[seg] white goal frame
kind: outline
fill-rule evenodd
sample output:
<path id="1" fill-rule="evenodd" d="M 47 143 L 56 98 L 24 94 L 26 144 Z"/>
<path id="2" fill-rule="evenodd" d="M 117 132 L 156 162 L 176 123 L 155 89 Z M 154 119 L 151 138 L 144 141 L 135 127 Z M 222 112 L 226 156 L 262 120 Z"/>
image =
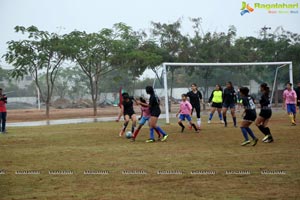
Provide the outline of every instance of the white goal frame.
<path id="1" fill-rule="evenodd" d="M 214 67 L 219 66 L 232 66 L 230 67 L 239 66 L 279 66 L 276 68 L 276 72 L 274 80 L 272 93 L 272 97 L 273 99 L 273 94 L 278 71 L 281 68 L 288 65 L 289 67 L 289 80 L 293 85 L 293 69 L 292 62 L 290 61 L 286 61 L 282 62 L 260 62 L 240 63 L 172 63 L 166 62 L 162 63 L 164 82 L 165 105 L 165 109 L 166 123 L 168 124 L 170 123 L 169 102 L 168 90 L 167 77 L 167 66 L 171 67 L 176 66 L 187 66 L 192 67 L 190 66 L 202 67 L 206 67 L 210 66 Z M 272 99 L 271 100 L 271 105 L 272 103 Z"/>

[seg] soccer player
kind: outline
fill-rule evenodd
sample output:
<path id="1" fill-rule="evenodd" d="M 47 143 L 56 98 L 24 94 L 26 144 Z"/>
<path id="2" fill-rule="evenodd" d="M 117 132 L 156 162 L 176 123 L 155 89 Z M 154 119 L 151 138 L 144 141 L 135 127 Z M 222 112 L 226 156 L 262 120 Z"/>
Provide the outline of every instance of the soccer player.
<path id="1" fill-rule="evenodd" d="M 152 86 L 148 86 L 144 89 L 146 89 L 146 93 L 150 95 L 149 102 L 149 104 L 145 103 L 143 103 L 140 101 L 138 101 L 138 104 L 144 106 L 148 106 L 150 110 L 150 114 L 151 116 L 149 120 L 150 132 L 150 138 L 145 142 L 150 143 L 155 142 L 154 135 L 154 130 L 156 130 L 161 133 L 163 137 L 161 140 L 162 141 L 166 141 L 168 137 L 168 134 L 163 131 L 157 124 L 158 118 L 159 117 L 161 113 L 160 106 L 160 101 L 156 95 Z"/>
<path id="2" fill-rule="evenodd" d="M 270 102 L 270 98 L 269 96 L 270 90 L 267 84 L 266 83 L 262 83 L 260 86 L 260 90 L 262 94 L 260 101 L 260 104 L 261 110 L 257 119 L 256 120 L 256 125 L 259 129 L 265 136 L 262 141 L 266 143 L 270 143 L 274 141 L 273 137 L 270 131 L 269 127 L 267 127 L 270 117 L 271 119 L 272 113 Z"/>
<path id="3" fill-rule="evenodd" d="M 138 127 L 133 134 L 132 139 L 131 141 L 135 141 L 136 138 L 140 130 L 150 118 L 151 116 L 150 110 L 148 106 L 145 106 L 141 105 L 141 118 L 139 120 L 139 125 Z M 147 104 L 146 100 L 144 98 L 140 97 L 140 102 L 141 102 L 145 104 Z M 161 134 L 156 130 L 158 136 L 158 140 L 160 140 L 161 136 Z"/>
<path id="4" fill-rule="evenodd" d="M 201 128 L 201 120 L 200 113 L 201 109 L 200 102 L 200 100 L 203 105 L 204 101 L 201 93 L 198 89 L 196 84 L 194 82 L 191 86 L 191 91 L 188 92 L 187 95 L 189 98 L 190 102 L 192 106 L 191 115 L 192 115 L 194 110 L 196 111 L 197 121 L 197 127 L 199 131 Z"/>
<path id="5" fill-rule="evenodd" d="M 218 84 L 217 84 L 214 91 L 212 92 L 210 97 L 209 100 L 209 105 L 211 104 L 211 111 L 209 117 L 208 123 L 211 123 L 211 121 L 215 111 L 217 110 L 218 114 L 219 114 L 219 118 L 221 122 L 221 123 L 225 123 L 224 122 L 222 118 L 222 112 L 221 114 L 222 108 L 222 104 L 223 100 L 222 96 L 222 89 L 220 85 Z M 212 102 L 212 104 L 210 103 Z"/>
<path id="6" fill-rule="evenodd" d="M 182 94 L 182 101 L 180 103 L 180 108 L 176 115 L 177 118 L 179 114 L 179 119 L 178 123 L 182 129 L 181 128 L 181 132 L 183 132 L 185 128 L 185 127 L 182 122 L 182 120 L 183 122 L 186 118 L 189 123 L 195 130 L 197 132 L 199 132 L 198 129 L 192 121 L 190 113 L 191 113 L 192 109 L 192 105 L 187 100 L 187 94 Z"/>
<path id="7" fill-rule="evenodd" d="M 236 122 L 235 108 L 235 104 L 237 100 L 236 95 L 236 93 L 233 86 L 232 81 L 231 83 L 230 81 L 226 83 L 226 87 L 223 92 L 223 106 L 222 104 L 223 110 L 223 118 L 225 127 L 227 127 L 227 119 L 226 114 L 229 107 L 230 109 L 232 118 L 233 118 L 234 127 L 237 127 Z"/>
<path id="8" fill-rule="evenodd" d="M 299 111 L 300 114 L 300 81 L 297 85 L 297 88 L 295 90 L 297 97 L 297 105 L 299 108 L 298 107 Z"/>
<path id="9" fill-rule="evenodd" d="M 122 104 L 120 104 L 120 109 L 121 107 L 120 113 L 116 121 L 119 122 L 120 119 L 122 115 L 124 116 L 124 120 L 125 120 L 124 124 L 119 134 L 120 138 L 124 134 L 127 127 L 131 118 L 132 122 L 132 126 L 131 130 L 133 134 L 134 131 L 136 126 L 136 121 L 137 121 L 135 112 L 133 106 L 134 97 L 130 97 L 128 93 L 124 93 L 122 94 L 123 100 Z"/>
<path id="10" fill-rule="evenodd" d="M 7 109 L 6 111 L 7 98 L 5 94 L 3 94 L 3 90 L 4 89 L 0 88 L 0 122 L 1 128 L 0 130 L 2 134 L 5 134 L 6 132 L 6 123 Z"/>
<path id="11" fill-rule="evenodd" d="M 240 90 L 241 97 L 243 108 L 244 106 L 243 120 L 241 123 L 241 130 L 245 140 L 241 145 L 242 146 L 244 146 L 251 143 L 248 138 L 248 132 L 249 134 L 253 140 L 252 146 L 254 146 L 256 145 L 258 140 L 249 126 L 255 121 L 256 117 L 256 109 L 255 105 L 254 100 L 250 95 L 249 97 L 249 89 L 246 87 L 241 87 Z"/>
<path id="12" fill-rule="evenodd" d="M 284 102 L 283 105 L 283 109 L 286 109 L 289 116 L 291 120 L 292 126 L 295 126 L 296 124 L 296 111 L 297 97 L 296 93 L 293 89 L 292 87 L 292 83 L 287 83 L 286 86 L 286 90 L 284 90 L 283 94 L 283 98 Z"/>

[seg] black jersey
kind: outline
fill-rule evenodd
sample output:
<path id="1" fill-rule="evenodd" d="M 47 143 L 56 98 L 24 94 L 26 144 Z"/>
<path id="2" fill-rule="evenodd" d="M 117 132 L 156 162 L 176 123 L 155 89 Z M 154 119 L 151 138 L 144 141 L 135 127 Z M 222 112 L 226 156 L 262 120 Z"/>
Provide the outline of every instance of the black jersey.
<path id="1" fill-rule="evenodd" d="M 300 87 L 298 87 L 294 89 L 296 93 L 298 101 L 299 99 L 300 101 Z"/>
<path id="2" fill-rule="evenodd" d="M 268 95 L 264 94 L 262 94 L 260 101 L 260 103 L 259 101 L 262 110 L 269 110 L 271 108 L 270 104 L 270 100 Z"/>
<path id="3" fill-rule="evenodd" d="M 128 99 L 130 100 L 128 102 L 124 100 L 122 104 L 123 104 L 124 112 L 123 114 L 126 115 L 131 115 L 135 114 L 133 107 L 133 103 L 132 99 Z"/>
<path id="4" fill-rule="evenodd" d="M 189 97 L 191 105 L 193 106 L 191 107 L 200 107 L 200 101 L 198 100 L 202 99 L 202 95 L 200 91 L 197 90 L 196 93 L 192 91 L 188 92 L 187 95 Z"/>
<path id="5" fill-rule="evenodd" d="M 254 99 L 250 96 L 244 96 L 246 97 L 241 97 L 242 103 L 244 107 L 246 114 L 246 115 L 249 114 L 255 114 L 256 116 L 256 107 L 254 101 Z"/>
<path id="6" fill-rule="evenodd" d="M 155 95 L 153 95 L 155 94 L 151 95 L 149 100 L 150 112 L 152 116 L 154 116 L 158 115 L 158 112 L 160 115 L 160 105 L 159 107 L 160 102 L 159 98 Z"/>
<path id="7" fill-rule="evenodd" d="M 223 92 L 223 103 L 227 105 L 234 104 L 236 103 L 236 93 L 234 89 L 232 87 L 231 89 L 225 88 Z"/>

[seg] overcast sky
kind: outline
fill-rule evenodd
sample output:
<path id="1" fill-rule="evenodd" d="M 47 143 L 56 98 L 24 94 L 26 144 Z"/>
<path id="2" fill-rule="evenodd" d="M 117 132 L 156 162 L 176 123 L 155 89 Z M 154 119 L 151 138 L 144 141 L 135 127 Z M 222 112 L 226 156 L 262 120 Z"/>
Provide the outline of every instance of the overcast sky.
<path id="1" fill-rule="evenodd" d="M 75 29 L 90 32 L 96 32 L 103 28 L 111 28 L 114 23 L 123 22 L 137 30 L 142 29 L 146 30 L 150 28 L 150 21 L 166 23 L 175 21 L 179 18 L 183 16 L 184 24 L 183 30 L 186 34 L 192 31 L 191 25 L 188 21 L 188 17 L 202 17 L 203 32 L 214 31 L 220 32 L 226 31 L 231 24 L 237 27 L 238 36 L 257 36 L 260 29 L 265 26 L 271 27 L 270 33 L 275 31 L 276 27 L 281 26 L 285 29 L 296 33 L 300 33 L 300 9 L 298 8 L 298 14 L 268 14 L 266 10 L 260 9 L 255 9 L 254 12 L 241 16 L 240 11 L 243 0 L 139 0 L 38 0 L 0 0 L 0 22 L 1 26 L 0 37 L 0 55 L 2 56 L 6 51 L 7 46 L 6 42 L 10 40 L 16 40 L 20 38 L 19 34 L 14 33 L 14 27 L 17 25 L 28 26 L 32 25 L 36 26 L 40 29 L 52 32 L 68 33 Z M 255 2 L 264 3 L 299 3 L 300 8 L 300 0 L 246 0 L 253 7 Z M 7 66 L 3 59 L 1 59 L 0 66 Z"/>

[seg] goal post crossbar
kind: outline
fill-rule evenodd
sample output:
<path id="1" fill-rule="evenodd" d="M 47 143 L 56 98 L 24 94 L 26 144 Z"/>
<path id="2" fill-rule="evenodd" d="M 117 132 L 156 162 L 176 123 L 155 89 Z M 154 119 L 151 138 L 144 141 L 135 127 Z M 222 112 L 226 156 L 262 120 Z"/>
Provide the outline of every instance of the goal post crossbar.
<path id="1" fill-rule="evenodd" d="M 292 84 L 293 82 L 293 69 L 292 62 L 290 61 L 286 61 L 282 62 L 260 62 L 240 63 L 174 63 L 166 62 L 162 63 L 164 82 L 165 105 L 165 107 L 166 123 L 169 124 L 170 123 L 169 104 L 168 90 L 167 77 L 167 66 L 171 67 L 174 66 L 191 66 L 189 67 L 196 66 L 202 67 L 207 66 L 205 67 L 214 66 L 212 67 L 221 66 L 233 66 L 231 67 L 237 66 L 279 66 L 280 64 L 280 68 L 287 65 L 289 66 L 289 80 Z M 279 68 L 277 67 L 276 72 L 277 72 Z"/>

